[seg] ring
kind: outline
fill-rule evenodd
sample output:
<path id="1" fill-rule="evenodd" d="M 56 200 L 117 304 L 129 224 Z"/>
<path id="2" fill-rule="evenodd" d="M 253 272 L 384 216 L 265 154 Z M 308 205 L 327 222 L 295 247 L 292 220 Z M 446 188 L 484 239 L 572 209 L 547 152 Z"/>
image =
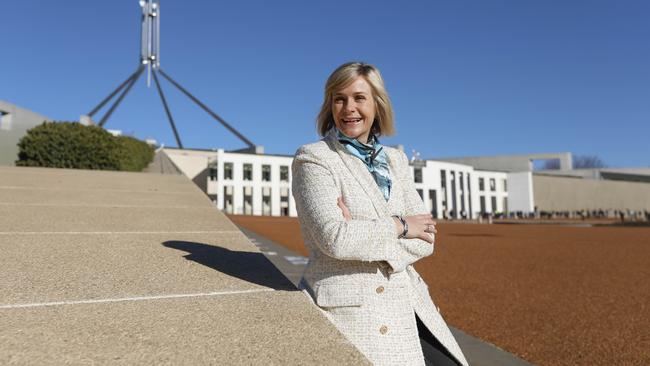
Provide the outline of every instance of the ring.
<path id="1" fill-rule="evenodd" d="M 431 230 L 430 225 L 427 224 L 426 232 L 427 230 L 427 232 L 431 232 Z"/>

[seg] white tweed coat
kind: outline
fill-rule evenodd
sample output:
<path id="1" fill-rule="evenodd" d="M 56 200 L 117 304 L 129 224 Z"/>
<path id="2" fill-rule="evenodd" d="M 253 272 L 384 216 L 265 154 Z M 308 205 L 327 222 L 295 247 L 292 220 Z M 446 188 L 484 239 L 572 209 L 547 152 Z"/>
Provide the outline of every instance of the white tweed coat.
<path id="1" fill-rule="evenodd" d="M 463 365 L 467 365 L 467 361 L 445 322 L 437 310 L 429 294 L 427 286 L 411 264 L 433 253 L 433 245 L 418 239 L 397 239 L 392 214 L 410 215 L 428 213 L 415 189 L 405 153 L 386 146 L 392 183 L 390 198 L 386 201 L 370 173 L 361 160 L 349 153 L 337 140 L 334 133 L 330 133 L 321 141 L 303 146 L 297 151 L 292 168 L 292 187 L 303 237 L 310 253 L 309 261 L 300 284 L 339 330 L 373 363 L 379 365 L 423 365 L 424 361 L 416 327 L 415 314 L 448 351 Z M 346 221 L 336 202 L 341 195 L 350 211 L 353 220 Z"/>

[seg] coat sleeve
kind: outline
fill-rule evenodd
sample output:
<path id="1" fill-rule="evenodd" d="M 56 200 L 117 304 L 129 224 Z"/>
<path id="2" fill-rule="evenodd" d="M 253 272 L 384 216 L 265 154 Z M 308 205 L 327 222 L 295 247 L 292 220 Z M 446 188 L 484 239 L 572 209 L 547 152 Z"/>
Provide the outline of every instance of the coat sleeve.
<path id="1" fill-rule="evenodd" d="M 405 189 L 404 196 L 405 202 L 405 211 L 407 216 L 421 214 L 425 214 L 429 213 L 426 208 L 422 199 L 418 193 L 414 184 L 414 180 L 411 174 L 409 167 L 408 159 L 402 151 L 399 151 L 400 166 L 402 170 L 399 174 L 399 179 L 401 179 L 402 185 Z"/>
<path id="2" fill-rule="evenodd" d="M 403 193 L 405 210 L 403 214 L 408 216 L 428 213 L 420 196 L 417 192 L 409 168 L 408 159 L 404 153 L 399 151 L 396 158 L 398 161 L 396 165 L 398 168 L 394 174 L 393 179 L 399 179 L 404 191 Z M 399 245 L 400 249 L 397 253 L 397 257 L 393 260 L 388 262 L 391 266 L 394 272 L 398 272 L 402 271 L 408 266 L 423 258 L 432 254 L 434 249 L 434 245 L 420 239 L 399 239 Z"/>
<path id="3" fill-rule="evenodd" d="M 398 259 L 399 243 L 395 231 L 395 226 L 393 217 L 387 217 L 370 220 L 345 220 L 340 209 L 337 204 L 337 200 L 341 193 L 334 176 L 328 167 L 324 158 L 316 152 L 309 151 L 309 147 L 301 147 L 297 152 L 292 165 L 292 189 L 298 213 L 304 230 L 309 231 L 314 244 L 325 254 L 334 258 L 345 260 L 376 261 L 392 261 Z"/>

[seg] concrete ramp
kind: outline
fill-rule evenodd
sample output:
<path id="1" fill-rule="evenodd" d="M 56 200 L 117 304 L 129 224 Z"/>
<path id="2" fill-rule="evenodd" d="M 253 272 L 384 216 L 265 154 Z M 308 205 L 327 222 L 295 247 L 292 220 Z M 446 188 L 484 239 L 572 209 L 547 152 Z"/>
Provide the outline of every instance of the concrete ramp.
<path id="1" fill-rule="evenodd" d="M 366 360 L 326 319 L 258 250 L 226 217 L 216 210 L 205 195 L 185 176 L 35 168 L 0 167 L 0 349 L 0 364 L 279 364 L 367 364 Z"/>

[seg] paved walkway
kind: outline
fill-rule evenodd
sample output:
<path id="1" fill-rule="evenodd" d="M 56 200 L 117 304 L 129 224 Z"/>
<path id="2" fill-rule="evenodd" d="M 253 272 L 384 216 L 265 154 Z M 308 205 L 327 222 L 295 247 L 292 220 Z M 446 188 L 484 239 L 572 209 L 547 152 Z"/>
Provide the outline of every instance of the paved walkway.
<path id="1" fill-rule="evenodd" d="M 532 364 L 477 338 L 473 337 L 454 327 L 450 327 L 452 332 L 456 338 L 471 366 L 531 366 Z M 297 285 L 301 278 L 303 269 L 307 262 L 307 258 L 299 255 L 272 241 L 252 231 L 239 227 L 242 231 L 293 284 Z"/>
<path id="2" fill-rule="evenodd" d="M 32 365 L 65 364 L 181 365 L 270 364 L 282 365 L 303 364 L 321 365 L 366 364 L 366 360 L 224 215 L 217 211 L 205 195 L 185 176 L 135 173 L 34 168 L 0 167 L 0 316 L 0 364 Z"/>
<path id="3" fill-rule="evenodd" d="M 184 173 L 179 169 L 162 149 L 163 148 L 159 148 L 155 153 L 152 161 L 147 168 L 144 169 L 144 172 L 150 173 L 165 174 L 180 175 Z"/>

